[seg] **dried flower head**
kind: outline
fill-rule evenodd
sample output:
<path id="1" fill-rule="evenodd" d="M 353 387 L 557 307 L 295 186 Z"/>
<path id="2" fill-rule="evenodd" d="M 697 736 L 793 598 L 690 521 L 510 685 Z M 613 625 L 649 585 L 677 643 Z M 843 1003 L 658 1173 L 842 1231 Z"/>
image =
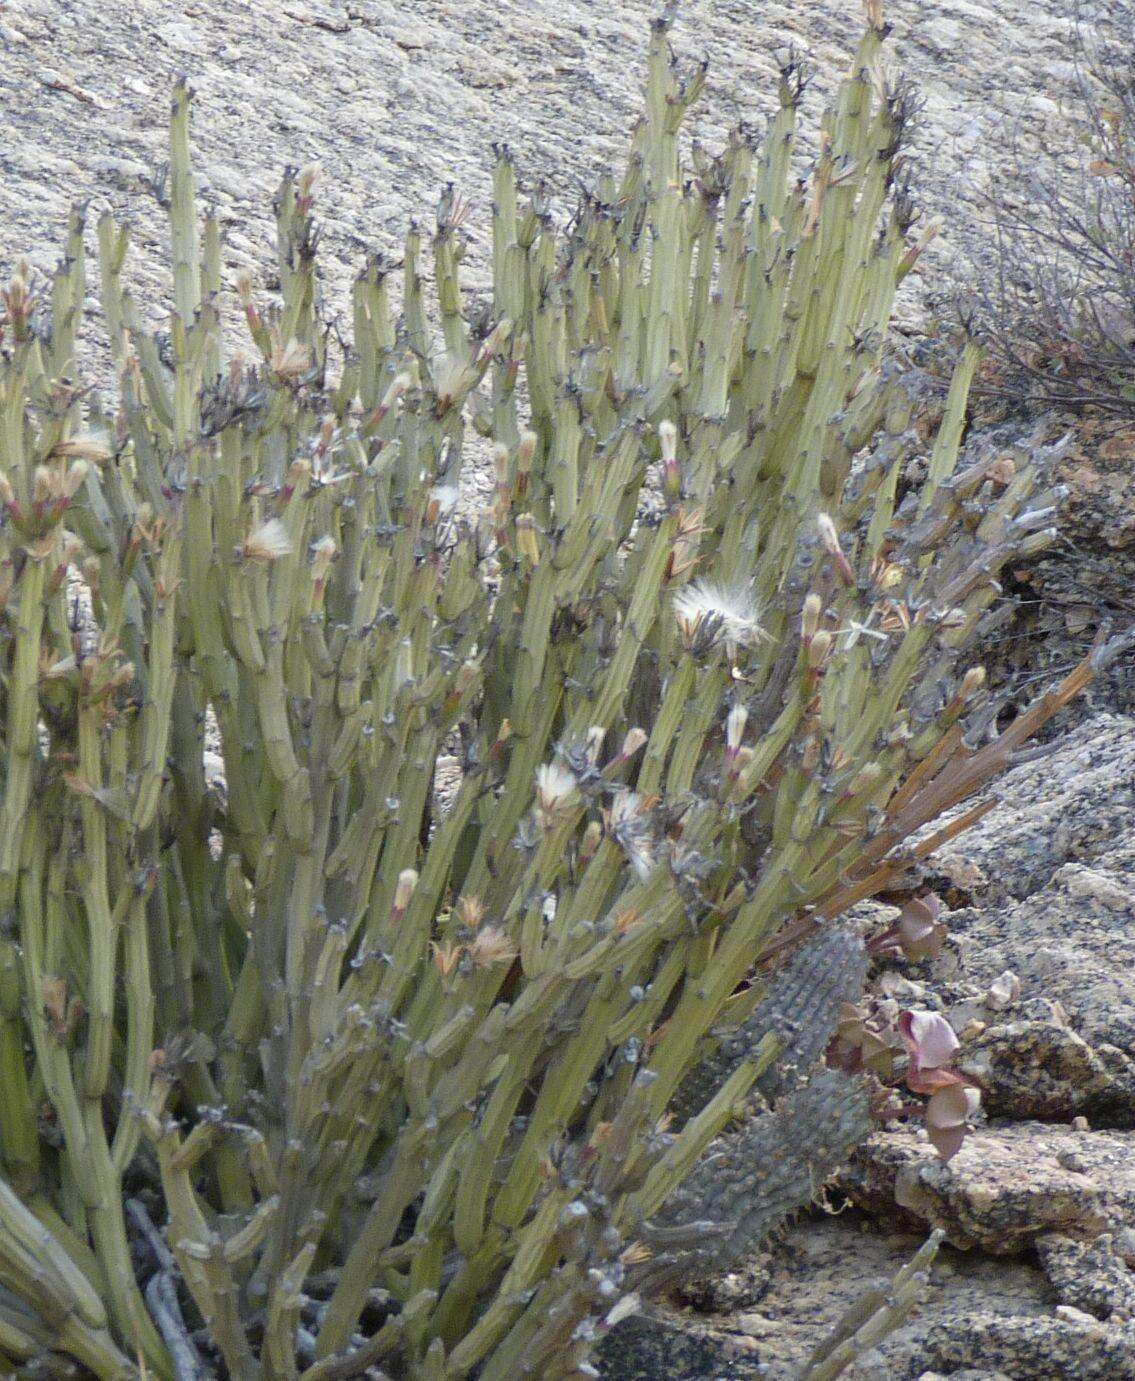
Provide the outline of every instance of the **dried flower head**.
<path id="1" fill-rule="evenodd" d="M 318 164 L 310 163 L 301 168 L 296 175 L 296 189 L 299 196 L 305 199 L 309 199 L 314 196 L 322 176 L 322 171 Z"/>
<path id="2" fill-rule="evenodd" d="M 458 900 L 454 908 L 454 913 L 459 923 L 473 930 L 479 928 L 483 921 L 486 913 L 484 904 L 478 896 L 462 896 Z"/>
<path id="3" fill-rule="evenodd" d="M 434 964 L 438 971 L 443 977 L 447 977 L 454 971 L 464 952 L 463 946 L 452 944 L 441 945 L 436 942 L 431 942 L 430 947 L 433 957 Z"/>
<path id="4" fill-rule="evenodd" d="M 621 847 L 637 876 L 644 880 L 653 869 L 656 861 L 656 844 L 653 823 L 648 802 L 637 792 L 622 790 L 616 794 L 606 815 L 606 825 L 609 833 Z"/>
<path id="5" fill-rule="evenodd" d="M 832 558 L 843 582 L 848 585 L 854 583 L 854 572 L 841 544 L 838 531 L 832 518 L 827 513 L 819 513 L 816 522 L 820 540 L 825 550 Z"/>
<path id="6" fill-rule="evenodd" d="M 683 641 L 691 651 L 723 643 L 731 656 L 741 647 L 749 647 L 769 637 L 760 624 L 757 611 L 747 590 L 741 589 L 729 590 L 707 581 L 696 581 L 684 587 L 674 598 L 673 607 Z"/>
<path id="7" fill-rule="evenodd" d="M 310 550 L 312 573 L 313 580 L 318 583 L 324 580 L 337 552 L 337 545 L 332 537 L 325 535 L 311 545 Z"/>
<path id="8" fill-rule="evenodd" d="M 625 735 L 618 757 L 618 761 L 625 761 L 632 757 L 648 742 L 649 736 L 642 727 L 632 727 Z"/>
<path id="9" fill-rule="evenodd" d="M 53 457 L 66 458 L 99 464 L 104 464 L 111 459 L 112 454 L 109 448 L 96 437 L 90 434 L 82 434 L 57 443 L 52 451 Z"/>
<path id="10" fill-rule="evenodd" d="M 290 537 L 283 523 L 278 519 L 273 518 L 260 525 L 246 539 L 241 549 L 241 554 L 245 559 L 268 564 L 284 557 L 291 553 L 292 545 Z"/>
<path id="11" fill-rule="evenodd" d="M 577 783 L 574 774 L 558 761 L 540 766 L 535 773 L 537 803 L 536 808 L 537 823 L 545 829 L 559 816 L 570 810 L 577 800 Z"/>
<path id="12" fill-rule="evenodd" d="M 453 512 L 457 505 L 460 495 L 460 491 L 457 485 L 436 485 L 429 492 L 426 513 L 426 520 L 430 523 L 436 523 L 445 519 Z"/>
<path id="13" fill-rule="evenodd" d="M 419 877 L 418 872 L 413 869 L 405 869 L 400 872 L 397 882 L 393 904 L 393 908 L 396 913 L 403 914 L 408 907 Z"/>
<path id="14" fill-rule="evenodd" d="M 592 820 L 587 824 L 579 845 L 579 857 L 581 862 L 586 862 L 596 853 L 602 840 L 602 828 L 598 821 Z"/>
<path id="15" fill-rule="evenodd" d="M 278 342 L 273 350 L 270 362 L 270 368 L 277 377 L 284 380 L 295 380 L 307 373 L 311 366 L 311 353 L 309 347 L 294 338 L 286 342 Z"/>
<path id="16" fill-rule="evenodd" d="M 987 675 L 984 666 L 975 666 L 968 669 L 961 680 L 960 693 L 963 699 L 969 701 L 984 690 L 987 680 Z"/>
<path id="17" fill-rule="evenodd" d="M 497 927 L 486 927 L 478 931 L 467 947 L 467 951 L 474 965 L 479 968 L 486 968 L 498 963 L 509 962 L 516 957 L 517 951 L 504 931 Z"/>

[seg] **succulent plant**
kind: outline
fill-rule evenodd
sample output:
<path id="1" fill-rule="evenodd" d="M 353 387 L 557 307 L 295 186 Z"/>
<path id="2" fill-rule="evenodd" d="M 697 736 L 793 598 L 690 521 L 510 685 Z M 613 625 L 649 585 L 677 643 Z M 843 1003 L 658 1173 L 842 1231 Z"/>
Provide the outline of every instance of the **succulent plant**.
<path id="1" fill-rule="evenodd" d="M 461 296 L 462 204 L 447 192 L 431 229 L 407 235 L 397 311 L 390 263 L 370 257 L 354 285 L 350 344 L 327 324 L 316 270 L 315 171 L 288 172 L 277 195 L 277 296 L 236 279 L 247 339 L 232 347 L 220 226 L 195 211 L 186 85 L 173 91 L 169 199 L 174 291 L 167 331 L 152 335 L 123 279 L 129 236 L 107 216 L 98 225 L 101 300 L 117 384 L 113 402 L 81 386 L 75 341 L 87 284 L 82 214 L 71 217 L 64 260 L 48 285 L 18 264 L 3 297 L 0 379 L 0 1099 L 0 1363 L 62 1374 L 70 1358 L 98 1376 L 421 1377 L 587 1374 L 593 1339 L 688 1253 L 695 1224 L 711 1220 L 716 1263 L 797 1207 L 866 1125 L 863 1080 L 812 1065 L 863 971 L 857 949 L 827 928 L 977 816 L 980 805 L 912 844 L 918 830 L 979 790 L 1110 655 L 1106 647 L 1003 731 L 973 655 L 1002 615 L 997 571 L 1050 541 L 1054 502 L 1039 447 L 1012 473 L 961 441 L 974 350 L 964 353 L 920 485 L 908 481 L 915 390 L 884 353 L 892 295 L 920 253 L 899 153 L 909 98 L 878 75 L 885 27 L 875 2 L 851 71 L 823 125 L 819 159 L 798 181 L 793 141 L 804 78 L 791 62 L 762 148 L 740 131 L 719 155 L 678 156 L 680 128 L 706 73 L 677 74 L 663 20 L 652 29 L 646 102 L 622 180 L 606 176 L 561 227 L 538 189 L 526 199 L 503 147 L 493 181 L 493 302 L 475 314 Z M 827 932 L 849 981 L 809 993 L 792 946 Z M 706 1060 L 705 1103 L 668 1124 L 668 1106 Z M 768 1112 L 749 1095 L 779 1057 Z M 482 453 L 492 470 L 487 498 L 471 483 Z M 794 1160 L 802 1127 L 825 1154 Z"/>

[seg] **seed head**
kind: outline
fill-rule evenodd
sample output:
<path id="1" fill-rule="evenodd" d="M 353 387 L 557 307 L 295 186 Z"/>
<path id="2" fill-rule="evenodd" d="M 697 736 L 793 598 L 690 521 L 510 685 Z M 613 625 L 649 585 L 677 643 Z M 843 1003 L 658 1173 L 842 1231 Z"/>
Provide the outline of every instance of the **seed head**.
<path id="1" fill-rule="evenodd" d="M 627 790 L 617 792 L 607 813 L 607 826 L 610 833 L 623 850 L 638 877 L 644 881 L 655 867 L 655 842 L 653 828 L 647 809 L 647 802 L 639 793 Z"/>
<path id="2" fill-rule="evenodd" d="M 292 543 L 284 524 L 278 519 L 273 518 L 262 524 L 251 533 L 245 541 L 241 549 L 241 555 L 248 560 L 269 564 L 290 554 L 292 550 Z"/>
<path id="3" fill-rule="evenodd" d="M 478 931 L 467 947 L 467 951 L 475 967 L 486 968 L 498 963 L 509 961 L 516 957 L 517 951 L 508 938 L 504 931 L 497 927 L 487 927 Z"/>
<path id="4" fill-rule="evenodd" d="M 632 757 L 648 742 L 649 736 L 641 727 L 632 727 L 625 735 L 619 754 L 619 761 L 625 761 Z"/>
<path id="5" fill-rule="evenodd" d="M 309 348 L 294 338 L 286 342 L 278 342 L 271 356 L 270 366 L 273 373 L 281 379 L 298 379 L 306 373 L 311 366 L 311 356 Z"/>
<path id="6" fill-rule="evenodd" d="M 313 163 L 306 165 L 300 169 L 296 176 L 296 189 L 299 196 L 307 201 L 314 195 L 322 175 L 320 167 Z"/>
<path id="7" fill-rule="evenodd" d="M 961 695 L 964 700 L 971 699 L 982 691 L 986 685 L 987 675 L 984 667 L 976 666 L 968 669 L 962 678 L 961 687 Z"/>
<path id="8" fill-rule="evenodd" d="M 686 586 L 674 597 L 673 606 L 682 639 L 690 650 L 707 638 L 711 646 L 718 641 L 723 642 L 731 656 L 741 647 L 749 647 L 769 637 L 760 624 L 757 612 L 747 591 L 726 589 L 706 581 L 697 581 Z"/>
<path id="9" fill-rule="evenodd" d="M 537 802 L 536 812 L 538 823 L 546 829 L 554 819 L 570 810 L 577 798 L 577 785 L 575 776 L 561 763 L 554 762 L 540 766 L 535 773 Z"/>

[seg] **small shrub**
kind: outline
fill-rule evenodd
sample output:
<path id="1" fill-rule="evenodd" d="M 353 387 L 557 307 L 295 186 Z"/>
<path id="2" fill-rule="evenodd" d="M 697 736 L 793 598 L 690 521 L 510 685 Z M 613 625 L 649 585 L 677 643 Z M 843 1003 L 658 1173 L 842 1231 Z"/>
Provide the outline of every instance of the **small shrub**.
<path id="1" fill-rule="evenodd" d="M 1074 55 L 1077 70 L 1074 96 L 1069 104 L 1067 145 L 1056 143 L 1039 154 L 1019 151 L 1014 174 L 994 189 L 988 207 L 993 244 L 992 271 L 976 273 L 977 287 L 963 311 L 980 326 L 988 342 L 988 374 L 997 392 L 1050 405 L 1089 409 L 1128 423 L 1135 413 L 1135 24 L 1116 11 L 1113 20 L 1127 34 L 1113 42 L 1089 42 L 1077 28 Z"/>
<path id="2" fill-rule="evenodd" d="M 678 130 L 705 74 L 676 75 L 663 21 L 653 27 L 646 106 L 622 181 L 606 177 L 560 230 L 500 149 L 494 182 L 492 311 L 471 320 L 459 284 L 461 209 L 446 196 L 430 236 L 438 341 L 426 306 L 420 229 L 406 238 L 400 315 L 387 294 L 392 267 L 372 257 L 354 285 L 352 342 L 338 363 L 319 308 L 312 170 L 286 176 L 277 198 L 279 298 L 239 281 L 252 355 L 229 351 L 220 326 L 221 233 L 195 213 L 185 85 L 173 92 L 170 203 L 174 305 L 167 334 L 150 336 L 121 280 L 128 236 L 107 217 L 98 226 L 102 302 L 119 389 L 112 411 L 77 382 L 76 330 L 85 293 L 83 220 L 74 214 L 60 271 L 42 292 L 18 267 L 4 295 L 0 388 L 3 792 L 0 801 L 0 1359 L 14 1371 L 63 1373 L 70 1358 L 98 1376 L 438 1377 L 589 1374 L 592 1341 L 647 1289 L 730 1260 L 801 1203 L 869 1126 L 876 1086 L 862 1069 L 813 1069 L 864 978 L 863 944 L 833 922 L 935 847 L 910 836 L 983 785 L 1093 672 L 1087 663 L 1003 733 L 972 653 L 989 631 L 998 569 L 1050 540 L 1043 452 L 1009 474 L 994 453 L 958 452 L 972 349 L 964 357 L 919 490 L 898 496 L 899 472 L 919 444 L 904 383 L 882 357 L 893 292 L 916 256 L 911 200 L 895 175 L 907 98 L 875 78 L 884 28 L 876 6 L 807 182 L 788 176 L 801 76 L 789 65 L 763 151 L 742 136 L 680 168 Z M 475 438 L 490 446 L 492 492 L 465 503 Z"/>

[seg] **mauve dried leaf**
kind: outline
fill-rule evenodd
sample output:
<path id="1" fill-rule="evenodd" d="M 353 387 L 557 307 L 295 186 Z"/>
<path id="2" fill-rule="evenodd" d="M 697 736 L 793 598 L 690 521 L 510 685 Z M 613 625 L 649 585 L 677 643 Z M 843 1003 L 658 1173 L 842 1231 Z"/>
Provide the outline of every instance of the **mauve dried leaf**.
<path id="1" fill-rule="evenodd" d="M 980 1106 L 980 1091 L 959 1081 L 941 1089 L 930 1098 L 925 1111 L 925 1123 L 928 1135 L 941 1160 L 949 1160 L 961 1147 L 970 1121 L 976 1114 Z"/>
<path id="2" fill-rule="evenodd" d="M 900 1015 L 898 1029 L 910 1056 L 912 1071 L 916 1072 L 948 1065 L 960 1043 L 948 1021 L 937 1013 L 907 1010 Z"/>

